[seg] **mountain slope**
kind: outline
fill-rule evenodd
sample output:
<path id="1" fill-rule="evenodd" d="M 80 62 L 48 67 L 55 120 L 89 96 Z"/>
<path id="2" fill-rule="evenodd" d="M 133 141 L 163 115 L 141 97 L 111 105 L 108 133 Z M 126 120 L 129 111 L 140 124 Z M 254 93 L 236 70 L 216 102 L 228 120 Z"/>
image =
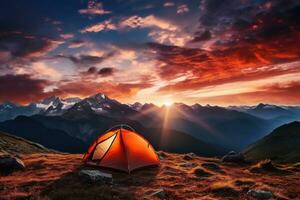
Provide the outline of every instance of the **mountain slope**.
<path id="1" fill-rule="evenodd" d="M 84 141 L 89 144 L 100 135 L 104 133 L 107 130 L 115 125 L 121 124 L 123 123 L 128 124 L 133 127 L 136 131 L 147 139 L 153 145 L 155 149 L 181 153 L 192 152 L 196 153 L 200 155 L 220 155 L 226 152 L 227 150 L 220 146 L 208 143 L 200 139 L 195 138 L 184 132 L 172 129 L 150 128 L 146 128 L 142 125 L 136 121 L 123 119 L 124 120 L 119 120 L 107 117 L 93 113 L 82 113 L 82 115 L 78 115 L 48 116 L 44 116 L 38 115 L 32 116 L 33 119 L 40 122 L 46 127 L 52 129 L 56 127 L 72 136 L 80 139 Z"/>
<path id="2" fill-rule="evenodd" d="M 55 129 L 50 129 L 46 127 L 41 123 L 34 119 L 30 117 L 23 116 L 19 116 L 13 120 L 10 120 L 0 123 L 0 131 L 8 132 L 10 133 L 41 144 L 48 148 L 55 149 L 60 151 L 74 153 L 78 152 L 82 152 L 86 149 L 87 145 L 80 140 L 69 135 L 63 131 Z"/>
<path id="3" fill-rule="evenodd" d="M 275 160 L 281 162 L 300 162 L 300 122 L 291 122 L 293 123 L 286 124 L 277 128 L 267 136 L 250 146 L 243 152 L 245 156 L 248 160 L 255 161 L 266 159 L 270 159 Z"/>
<path id="4" fill-rule="evenodd" d="M 12 135 L 7 133 L 1 132 L 0 133 L 0 153 L 20 154 L 24 154 L 43 153 L 53 153 L 56 151 L 48 149 L 45 147 L 37 143 L 32 142 L 23 138 Z"/>

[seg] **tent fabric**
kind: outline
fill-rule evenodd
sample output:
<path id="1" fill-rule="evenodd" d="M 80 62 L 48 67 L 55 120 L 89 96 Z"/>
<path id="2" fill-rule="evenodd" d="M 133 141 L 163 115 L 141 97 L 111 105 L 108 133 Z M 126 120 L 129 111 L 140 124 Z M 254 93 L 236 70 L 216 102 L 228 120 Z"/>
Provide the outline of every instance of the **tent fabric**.
<path id="1" fill-rule="evenodd" d="M 83 159 L 86 163 L 103 167 L 111 168 L 129 172 L 136 169 L 147 166 L 155 165 L 159 165 L 159 160 L 157 155 L 154 149 L 150 143 L 144 138 L 137 133 L 131 130 L 126 129 L 121 127 L 115 130 L 112 130 L 107 132 L 96 139 L 89 148 Z"/>

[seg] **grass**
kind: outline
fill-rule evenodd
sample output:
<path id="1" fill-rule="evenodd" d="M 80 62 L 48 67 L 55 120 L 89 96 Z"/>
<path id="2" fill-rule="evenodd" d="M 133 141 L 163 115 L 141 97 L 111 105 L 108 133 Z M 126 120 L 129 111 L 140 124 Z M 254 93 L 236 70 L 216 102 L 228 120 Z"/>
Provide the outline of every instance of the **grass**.
<path id="1" fill-rule="evenodd" d="M 250 188 L 261 189 L 267 189 L 273 192 L 277 197 L 288 198 L 292 197 L 295 199 L 300 198 L 300 189 L 299 172 L 294 172 L 285 176 L 264 172 L 263 175 L 255 175 L 249 171 L 252 165 L 236 165 L 234 166 L 223 164 L 213 158 L 196 157 L 191 161 L 185 161 L 184 155 L 164 153 L 166 158 L 161 161 L 160 167 L 154 168 L 149 168 L 136 171 L 129 175 L 128 174 L 115 171 L 104 171 L 113 174 L 114 185 L 104 185 L 88 183 L 77 175 L 79 170 L 88 167 L 83 166 L 81 160 L 83 155 L 75 154 L 44 154 L 27 154 L 22 155 L 22 159 L 27 167 L 25 171 L 15 172 L 8 176 L 4 176 L 0 177 L 0 197 L 5 200 L 18 198 L 21 199 L 39 199 L 46 200 L 61 199 L 65 200 L 72 199 L 142 199 L 153 192 L 163 189 L 166 199 L 247 199 L 246 193 Z M 221 173 L 201 167 L 203 163 L 216 163 L 225 173 Z M 183 162 L 194 162 L 198 164 L 198 167 L 192 168 L 180 167 L 179 164 Z M 281 168 L 290 168 L 299 166 L 295 165 L 285 165 Z M 149 199 L 158 199 L 158 197 L 152 197 Z M 209 177 L 203 174 L 209 173 Z M 201 179 L 197 175 L 199 172 Z"/>

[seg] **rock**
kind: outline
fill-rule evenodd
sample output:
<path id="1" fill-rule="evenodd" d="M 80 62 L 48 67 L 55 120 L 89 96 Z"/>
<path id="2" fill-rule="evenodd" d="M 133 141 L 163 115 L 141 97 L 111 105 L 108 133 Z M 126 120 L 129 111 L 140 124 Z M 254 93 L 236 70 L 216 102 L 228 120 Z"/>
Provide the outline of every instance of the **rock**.
<path id="1" fill-rule="evenodd" d="M 200 168 L 196 168 L 194 171 L 194 174 L 198 177 L 207 177 L 212 176 L 212 174 Z"/>
<path id="2" fill-rule="evenodd" d="M 157 154 L 160 160 L 164 160 L 167 156 L 166 153 L 162 152 L 163 151 L 158 151 Z"/>
<path id="3" fill-rule="evenodd" d="M 214 171 L 221 171 L 221 168 L 219 167 L 220 166 L 215 163 L 202 163 L 201 166 L 207 169 Z"/>
<path id="4" fill-rule="evenodd" d="M 192 160 L 197 156 L 195 154 L 191 152 L 192 153 L 185 154 L 183 158 L 185 160 Z"/>
<path id="5" fill-rule="evenodd" d="M 0 155 L 0 172 L 5 173 L 9 173 L 17 170 L 21 170 L 25 169 L 25 165 L 22 160 L 19 159 L 13 156 L 8 154 L 3 154 L 5 155 Z"/>
<path id="6" fill-rule="evenodd" d="M 180 164 L 180 167 L 184 167 L 191 168 L 198 166 L 197 165 L 196 163 L 187 162 L 189 163 L 184 163 Z"/>
<path id="7" fill-rule="evenodd" d="M 111 184 L 113 183 L 113 179 L 111 174 L 100 172 L 102 171 L 96 170 L 80 170 L 79 175 L 85 178 L 86 179 L 91 182 L 99 182 L 105 184 Z"/>
<path id="8" fill-rule="evenodd" d="M 228 155 L 223 156 L 222 161 L 223 162 L 241 163 L 245 162 L 245 158 L 243 154 L 239 153 L 234 153 L 236 152 L 232 151 L 227 154 Z"/>
<path id="9" fill-rule="evenodd" d="M 274 197 L 274 194 L 270 191 L 262 190 L 250 189 L 247 193 L 247 195 L 253 197 L 257 199 L 270 199 Z"/>
<path id="10" fill-rule="evenodd" d="M 151 199 L 152 197 L 156 197 L 160 199 L 164 199 L 165 197 L 165 193 L 163 189 L 158 189 L 160 190 L 157 190 L 149 194 L 144 196 L 144 199 L 149 199 L 147 198 Z"/>

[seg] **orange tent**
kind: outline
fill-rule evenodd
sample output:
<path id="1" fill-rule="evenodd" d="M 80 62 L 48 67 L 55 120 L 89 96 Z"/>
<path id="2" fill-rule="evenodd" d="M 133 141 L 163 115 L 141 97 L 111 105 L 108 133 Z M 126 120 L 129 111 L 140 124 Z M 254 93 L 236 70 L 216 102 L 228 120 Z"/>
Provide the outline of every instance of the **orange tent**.
<path id="1" fill-rule="evenodd" d="M 135 169 L 147 166 L 155 165 L 159 165 L 159 160 L 157 155 L 155 151 L 151 145 L 146 139 L 141 136 L 128 126 L 121 125 L 112 129 L 111 129 L 104 134 L 98 137 L 92 144 L 89 148 L 83 159 L 85 163 L 98 166 L 116 169 L 128 172 L 130 172 Z M 130 128 L 131 130 L 127 129 Z"/>

